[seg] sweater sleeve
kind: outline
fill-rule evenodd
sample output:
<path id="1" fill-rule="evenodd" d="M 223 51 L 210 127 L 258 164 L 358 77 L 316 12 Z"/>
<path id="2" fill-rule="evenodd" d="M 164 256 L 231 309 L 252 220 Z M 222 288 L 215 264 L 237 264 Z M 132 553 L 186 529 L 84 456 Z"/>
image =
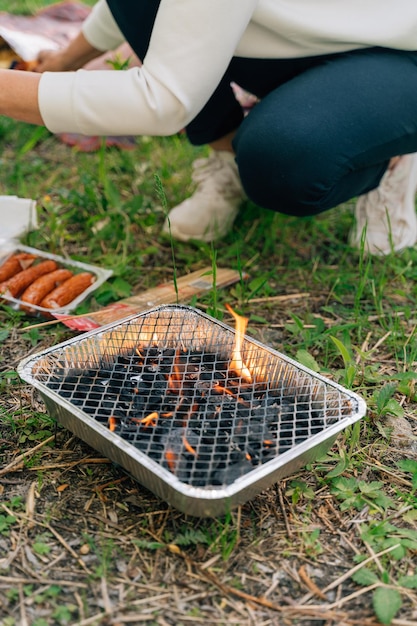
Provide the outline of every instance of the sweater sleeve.
<path id="1" fill-rule="evenodd" d="M 99 0 L 95 5 L 82 26 L 82 31 L 84 36 L 91 45 L 98 50 L 103 51 L 112 50 L 118 47 L 124 41 L 124 37 L 116 23 L 108 6 L 105 0 Z"/>
<path id="2" fill-rule="evenodd" d="M 71 132 L 94 135 L 142 135 L 170 135 L 182 129 L 198 114 L 217 86 L 227 67 L 257 5 L 258 0 L 161 0 L 147 54 L 141 67 L 123 71 L 90 71 L 80 70 L 70 73 L 45 73 L 41 76 L 38 95 L 40 110 L 44 123 L 52 133 Z M 90 35 L 97 43 L 104 42 L 104 28 L 95 29 L 98 22 L 94 19 L 94 35 Z M 100 2 L 97 11 L 102 16 L 108 10 L 107 5 Z"/>

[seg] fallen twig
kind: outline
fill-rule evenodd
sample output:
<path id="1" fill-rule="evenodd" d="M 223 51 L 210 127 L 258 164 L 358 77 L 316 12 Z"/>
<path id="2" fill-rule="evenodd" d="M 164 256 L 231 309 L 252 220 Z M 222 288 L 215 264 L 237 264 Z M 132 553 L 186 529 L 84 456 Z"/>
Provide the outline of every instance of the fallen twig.
<path id="1" fill-rule="evenodd" d="M 20 328 L 18 332 L 26 332 L 29 330 L 35 329 L 61 323 L 68 320 L 75 319 L 81 317 L 85 317 L 85 314 L 76 314 L 78 315 L 73 315 L 62 317 L 47 321 L 34 324 Z"/>
<path id="2" fill-rule="evenodd" d="M 390 552 L 397 548 L 398 548 L 399 544 L 395 544 L 394 546 L 391 546 L 385 550 L 371 556 L 346 572 L 341 576 L 328 585 L 328 586 L 321 590 L 322 594 L 325 594 L 333 589 L 337 587 L 368 563 L 377 559 L 381 556 Z M 298 605 L 298 606 L 302 606 L 313 597 L 314 593 L 311 593 L 306 595 Z"/>
<path id="3" fill-rule="evenodd" d="M 308 575 L 303 565 L 299 568 L 298 573 L 301 579 L 312 593 L 317 596 L 323 600 L 327 601 L 327 597 L 325 595 L 320 589 Z"/>
<path id="4" fill-rule="evenodd" d="M 48 529 L 55 537 L 61 544 L 71 555 L 82 568 L 83 568 L 86 573 L 90 574 L 91 572 L 87 567 L 84 562 L 59 533 L 49 524 L 42 523 L 38 522 L 34 522 Z"/>
<path id="5" fill-rule="evenodd" d="M 41 471 L 55 469 L 71 469 L 79 465 L 88 464 L 111 464 L 112 462 L 110 459 L 102 457 L 104 458 L 85 458 L 70 462 L 57 463 L 53 464 L 36 466 L 31 466 L 27 471 Z"/>
<path id="6" fill-rule="evenodd" d="M 21 584 L 26 585 L 32 584 L 53 585 L 76 587 L 86 589 L 90 586 L 84 583 L 83 583 L 66 580 L 39 578 L 30 578 L 20 577 L 6 576 L 0 575 L 0 586 L 3 582 L 9 589 L 11 585 L 17 585 Z"/>
<path id="7" fill-rule="evenodd" d="M 311 295 L 308 293 L 293 293 L 295 294 L 280 295 L 268 297 L 252 298 L 250 299 L 250 303 L 254 303 L 271 302 L 275 301 L 276 302 L 283 302 L 294 299 L 305 298 L 309 297 Z"/>
<path id="8" fill-rule="evenodd" d="M 287 533 L 289 539 L 293 539 L 293 535 L 291 527 L 289 523 L 284 501 L 282 491 L 279 484 L 277 482 L 276 485 L 276 492 L 277 494 L 280 507 L 283 517 Z"/>
<path id="9" fill-rule="evenodd" d="M 10 472 L 20 468 L 24 461 L 31 456 L 40 449 L 55 439 L 55 435 L 52 435 L 34 447 L 27 451 L 19 455 L 10 463 L 7 466 L 0 470 L 0 477 L 5 475 Z"/>

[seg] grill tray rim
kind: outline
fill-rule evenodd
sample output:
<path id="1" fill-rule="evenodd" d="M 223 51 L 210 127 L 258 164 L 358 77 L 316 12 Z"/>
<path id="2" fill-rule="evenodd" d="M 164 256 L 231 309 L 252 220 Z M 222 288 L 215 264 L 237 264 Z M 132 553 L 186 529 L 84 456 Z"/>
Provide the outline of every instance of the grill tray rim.
<path id="1" fill-rule="evenodd" d="M 366 415 L 366 403 L 358 394 L 308 368 L 295 360 L 247 335 L 243 338 L 251 344 L 311 377 L 314 381 L 319 381 L 348 397 L 353 406 L 351 413 L 282 453 L 257 466 L 228 485 L 220 486 L 197 487 L 183 482 L 168 470 L 137 448 L 51 389 L 33 376 L 33 369 L 38 361 L 72 345 L 86 341 L 95 336 L 105 335 L 109 331 L 129 325 L 136 320 L 163 311 L 191 313 L 219 326 L 229 333 L 236 334 L 234 329 L 194 307 L 177 305 L 160 305 L 69 339 L 23 359 L 17 367 L 19 376 L 38 390 L 51 416 L 89 445 L 122 467 L 146 488 L 185 513 L 201 517 L 214 516 L 228 512 L 232 508 L 247 501 L 264 489 L 316 458 L 315 452 L 324 453 L 330 448 L 340 432 Z M 135 472 L 134 464 L 127 462 L 127 457 L 150 475 L 152 486 L 143 478 L 141 471 Z"/>

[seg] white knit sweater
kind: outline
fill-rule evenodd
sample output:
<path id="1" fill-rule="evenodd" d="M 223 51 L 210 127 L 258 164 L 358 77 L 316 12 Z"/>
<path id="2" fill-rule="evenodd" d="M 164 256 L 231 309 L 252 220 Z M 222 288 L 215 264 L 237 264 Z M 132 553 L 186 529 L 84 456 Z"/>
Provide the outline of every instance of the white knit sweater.
<path id="1" fill-rule="evenodd" d="M 148 51 L 142 67 L 123 71 L 84 71 L 42 74 L 39 90 L 39 106 L 45 125 L 53 132 L 73 132 L 91 135 L 122 134 L 170 135 L 177 132 L 193 119 L 210 97 L 233 56 L 260 58 L 290 58 L 324 54 L 371 46 L 380 46 L 408 50 L 417 50 L 417 0 L 306 0 L 161 0 Z M 99 0 L 83 26 L 83 34 L 93 46 L 103 51 L 115 48 L 124 40 L 104 0 Z"/>

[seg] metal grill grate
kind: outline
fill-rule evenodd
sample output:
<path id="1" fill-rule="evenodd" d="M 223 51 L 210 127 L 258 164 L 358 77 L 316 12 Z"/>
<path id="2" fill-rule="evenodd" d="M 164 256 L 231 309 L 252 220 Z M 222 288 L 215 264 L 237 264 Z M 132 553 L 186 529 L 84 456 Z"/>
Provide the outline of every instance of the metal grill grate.
<path id="1" fill-rule="evenodd" d="M 365 414 L 365 404 L 356 395 L 302 367 L 279 353 L 245 336 L 241 350 L 242 363 L 250 373 L 250 378 L 231 368 L 231 357 L 235 343 L 235 332 L 229 327 L 190 307 L 169 306 L 158 308 L 103 330 L 91 332 L 29 359 L 20 368 L 21 376 L 39 388 L 51 413 L 90 444 L 101 449 L 111 458 L 119 462 L 145 485 L 180 508 L 184 501 L 205 498 L 212 503 L 237 503 L 276 478 L 278 466 L 281 471 L 294 469 L 294 461 L 304 464 L 308 450 L 330 446 L 337 432 Z M 210 506 L 200 509 L 197 505 L 196 514 L 211 514 L 219 508 Z M 175 498 L 178 491 L 187 498 Z M 239 497 L 240 487 L 246 494 Z"/>

